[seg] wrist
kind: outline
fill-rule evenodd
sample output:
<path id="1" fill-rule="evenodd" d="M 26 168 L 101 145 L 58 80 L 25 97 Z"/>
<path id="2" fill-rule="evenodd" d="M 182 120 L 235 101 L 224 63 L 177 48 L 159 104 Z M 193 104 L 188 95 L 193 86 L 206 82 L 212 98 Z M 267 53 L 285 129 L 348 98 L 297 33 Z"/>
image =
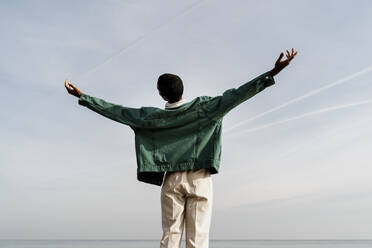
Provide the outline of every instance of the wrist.
<path id="1" fill-rule="evenodd" d="M 273 69 L 269 71 L 269 75 L 273 77 L 279 73 L 277 72 L 276 71 L 274 67 Z"/>

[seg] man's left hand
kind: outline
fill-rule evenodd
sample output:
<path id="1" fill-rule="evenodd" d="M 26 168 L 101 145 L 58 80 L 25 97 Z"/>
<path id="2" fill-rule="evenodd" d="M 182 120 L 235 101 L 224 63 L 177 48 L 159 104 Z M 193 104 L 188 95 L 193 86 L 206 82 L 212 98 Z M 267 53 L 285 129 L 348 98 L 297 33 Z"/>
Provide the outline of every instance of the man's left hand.
<path id="1" fill-rule="evenodd" d="M 298 52 L 296 51 L 295 53 L 294 48 L 292 48 L 291 50 L 291 54 L 287 49 L 286 51 L 286 55 L 287 59 L 285 60 L 281 60 L 284 55 L 283 52 L 280 55 L 275 64 L 274 68 L 270 71 L 270 75 L 273 76 L 277 75 L 278 73 L 288 65 L 289 65 L 290 61 L 295 57 Z"/>

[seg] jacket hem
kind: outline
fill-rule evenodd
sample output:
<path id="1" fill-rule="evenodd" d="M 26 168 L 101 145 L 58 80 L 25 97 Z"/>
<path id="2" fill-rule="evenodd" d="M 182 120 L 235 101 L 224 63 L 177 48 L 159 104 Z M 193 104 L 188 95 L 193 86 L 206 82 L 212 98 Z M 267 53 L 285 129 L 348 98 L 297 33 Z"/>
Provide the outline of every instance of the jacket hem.
<path id="1" fill-rule="evenodd" d="M 219 162 L 221 161 L 215 160 L 205 160 L 207 161 L 191 162 L 181 163 L 173 165 L 167 164 L 169 165 L 161 165 L 163 164 L 157 165 L 157 164 L 143 165 L 141 166 L 141 170 L 138 169 L 137 173 L 137 177 L 138 181 L 155 185 L 160 186 L 162 185 L 164 177 L 166 171 L 172 172 L 177 171 L 185 171 L 201 169 L 203 168 L 208 169 L 211 175 L 213 174 L 217 174 L 219 169 Z"/>
<path id="2" fill-rule="evenodd" d="M 149 164 L 142 164 L 139 169 L 138 167 L 138 172 L 156 172 L 175 171 L 182 171 L 200 169 L 205 168 L 207 169 L 211 167 L 215 168 L 217 172 L 219 167 L 220 161 L 218 160 L 214 160 L 210 159 L 212 160 L 197 161 L 193 161 L 174 164 L 169 163 Z"/>

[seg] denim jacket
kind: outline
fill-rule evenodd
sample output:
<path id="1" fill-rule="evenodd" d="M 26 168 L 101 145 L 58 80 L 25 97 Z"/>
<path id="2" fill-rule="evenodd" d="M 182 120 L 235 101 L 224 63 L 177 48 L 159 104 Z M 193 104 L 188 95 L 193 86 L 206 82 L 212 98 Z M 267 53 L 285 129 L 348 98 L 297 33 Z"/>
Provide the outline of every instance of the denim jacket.
<path id="1" fill-rule="evenodd" d="M 226 90 L 222 95 L 213 97 L 207 96 L 201 96 L 174 108 L 163 109 L 151 107 L 132 108 L 110 103 L 102 99 L 82 93 L 79 99 L 78 103 L 110 119 L 131 127 L 135 134 L 135 147 L 137 163 L 137 180 L 160 186 L 163 181 L 165 171 L 181 171 L 205 168 L 212 174 L 218 173 L 221 157 L 221 141 L 222 119 L 233 108 L 275 83 L 274 78 L 267 72 L 236 88 Z"/>

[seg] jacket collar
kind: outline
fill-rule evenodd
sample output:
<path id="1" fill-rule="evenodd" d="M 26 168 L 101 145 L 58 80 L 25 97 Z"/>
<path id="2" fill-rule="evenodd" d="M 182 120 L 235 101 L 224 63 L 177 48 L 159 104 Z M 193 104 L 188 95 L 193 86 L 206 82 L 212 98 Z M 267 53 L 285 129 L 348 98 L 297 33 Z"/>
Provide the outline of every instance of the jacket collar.
<path id="1" fill-rule="evenodd" d="M 173 108 L 178 107 L 187 102 L 185 99 L 182 99 L 176 102 L 172 103 L 167 102 L 165 105 L 165 107 L 166 109 L 171 108 Z"/>

